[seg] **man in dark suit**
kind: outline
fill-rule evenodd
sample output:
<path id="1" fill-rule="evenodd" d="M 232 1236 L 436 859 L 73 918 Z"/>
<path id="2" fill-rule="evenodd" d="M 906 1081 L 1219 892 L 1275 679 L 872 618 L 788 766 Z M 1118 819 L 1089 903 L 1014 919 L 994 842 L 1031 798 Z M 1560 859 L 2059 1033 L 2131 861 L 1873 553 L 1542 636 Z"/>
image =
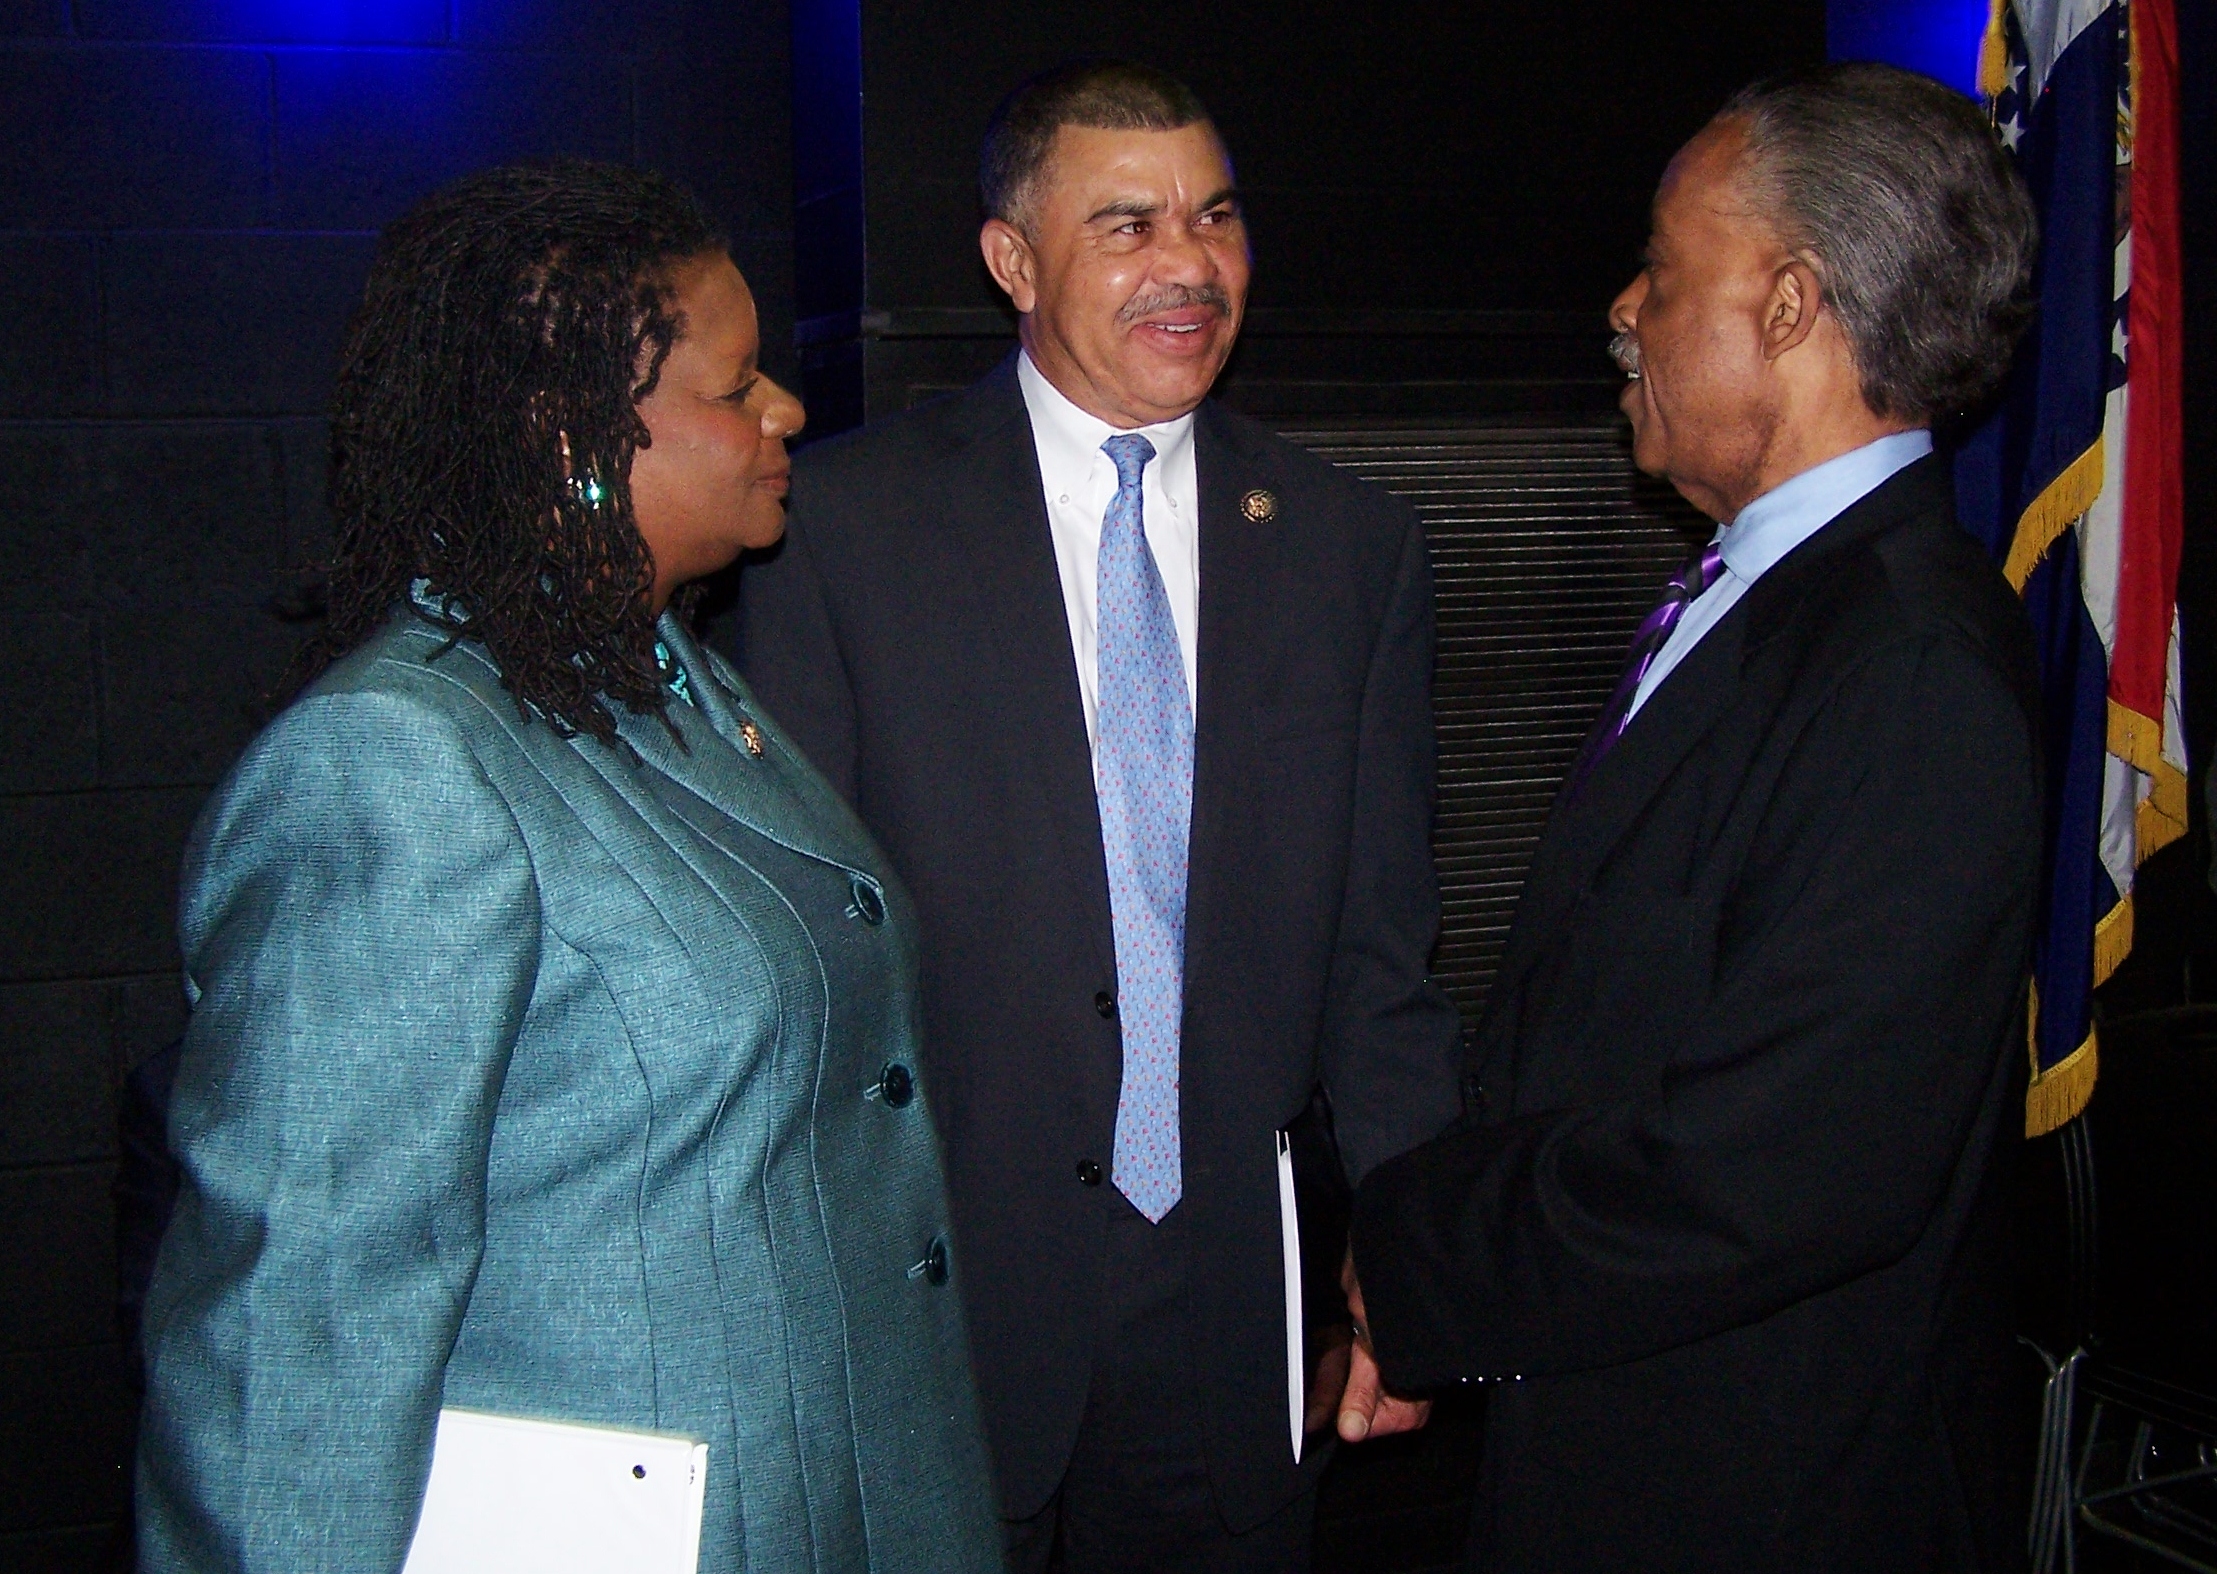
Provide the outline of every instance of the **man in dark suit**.
<path id="1" fill-rule="evenodd" d="M 1143 67 L 1093 63 L 1049 73 L 1012 94 L 987 134 L 981 173 L 984 259 L 1018 311 L 1021 351 L 975 388 L 799 456 L 785 547 L 742 577 L 739 653 L 748 680 L 883 842 L 923 913 L 923 1012 L 955 1210 L 957 1262 L 1016 1568 L 1044 1568 L 1057 1543 L 1069 1570 L 1305 1568 L 1321 1447 L 1291 1394 L 1277 1136 L 1324 1090 L 1346 1167 L 1355 1176 L 1441 1129 L 1458 1111 L 1458 1020 L 1425 971 L 1438 920 L 1429 844 L 1433 785 L 1431 580 L 1414 512 L 1207 399 L 1245 308 L 1249 250 L 1227 154 L 1190 90 Z M 1418 1424 L 1421 1405 L 1389 1402 L 1377 1430 Z M 1308 1407 L 1321 1425 L 1340 1391 L 1333 1375 Z"/>
<path id="2" fill-rule="evenodd" d="M 1414 1387 L 1490 1379 L 1488 1432 L 1471 1552 L 1485 1570 L 1996 1570 L 2025 1558 L 2012 1402 L 2005 1153 L 2021 1132 L 2026 984 L 2043 822 L 2029 630 L 2009 587 L 1952 517 L 1950 474 L 1926 430 L 1996 385 L 2029 309 L 2032 210 L 1978 109 L 1934 83 L 1883 67 L 1848 66 L 1745 91 L 1676 157 L 1658 192 L 1645 268 L 1612 307 L 1637 460 L 1724 524 L 1644 628 L 1623 684 L 1553 809 L 1475 1043 L 1483 1112 L 1370 1175 L 1358 1194 L 1351 1261 L 1359 1276 L 1357 1376 Z"/>

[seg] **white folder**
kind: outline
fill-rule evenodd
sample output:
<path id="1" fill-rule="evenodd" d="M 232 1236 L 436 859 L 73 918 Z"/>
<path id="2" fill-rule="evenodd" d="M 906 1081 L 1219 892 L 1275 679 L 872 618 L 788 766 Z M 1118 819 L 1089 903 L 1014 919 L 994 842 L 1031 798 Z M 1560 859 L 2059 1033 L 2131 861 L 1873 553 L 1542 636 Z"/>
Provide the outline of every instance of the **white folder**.
<path id="1" fill-rule="evenodd" d="M 439 1415 L 430 1479 L 404 1574 L 696 1574 L 705 1491 L 707 1444 L 684 1436 L 527 1419 L 447 1407 Z"/>
<path id="2" fill-rule="evenodd" d="M 1276 1132 L 1276 1144 L 1284 1276 L 1289 1430 L 1294 1463 L 1301 1461 L 1306 1428 L 1305 1323 L 1301 1250 L 1292 1153 L 1288 1134 L 1283 1130 Z"/>

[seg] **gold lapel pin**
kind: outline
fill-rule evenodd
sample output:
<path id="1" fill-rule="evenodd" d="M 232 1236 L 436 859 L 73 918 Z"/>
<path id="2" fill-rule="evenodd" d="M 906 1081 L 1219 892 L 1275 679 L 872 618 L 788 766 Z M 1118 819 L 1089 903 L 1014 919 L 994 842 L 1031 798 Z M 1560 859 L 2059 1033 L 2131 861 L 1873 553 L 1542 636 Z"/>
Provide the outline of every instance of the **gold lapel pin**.
<path id="1" fill-rule="evenodd" d="M 765 748 L 761 732 L 755 722 L 749 718 L 742 718 L 740 724 L 741 738 L 749 754 L 758 759 L 765 756 Z"/>
<path id="2" fill-rule="evenodd" d="M 1276 517 L 1278 510 L 1278 501 L 1274 493 L 1266 489 L 1257 489 L 1246 492 L 1240 501 L 1240 508 L 1243 515 L 1249 522 L 1256 524 L 1268 523 Z"/>

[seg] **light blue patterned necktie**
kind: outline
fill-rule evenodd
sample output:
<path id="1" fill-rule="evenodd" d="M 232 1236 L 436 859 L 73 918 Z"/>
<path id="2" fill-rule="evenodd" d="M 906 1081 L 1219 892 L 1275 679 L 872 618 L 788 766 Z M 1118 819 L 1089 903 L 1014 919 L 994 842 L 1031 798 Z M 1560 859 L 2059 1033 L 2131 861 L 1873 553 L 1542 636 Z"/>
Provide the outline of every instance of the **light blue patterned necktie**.
<path id="1" fill-rule="evenodd" d="M 1156 451 L 1144 436 L 1123 433 L 1101 445 L 1117 467 L 1118 490 L 1104 517 L 1098 556 L 1098 603 L 1096 780 L 1114 930 L 1122 1049 L 1122 1074 L 1111 1175 L 1118 1190 L 1150 1221 L 1159 1222 L 1182 1197 L 1179 1073 L 1189 836 L 1195 735 L 1182 655 L 1165 588 L 1144 531 L 1141 475 Z"/>

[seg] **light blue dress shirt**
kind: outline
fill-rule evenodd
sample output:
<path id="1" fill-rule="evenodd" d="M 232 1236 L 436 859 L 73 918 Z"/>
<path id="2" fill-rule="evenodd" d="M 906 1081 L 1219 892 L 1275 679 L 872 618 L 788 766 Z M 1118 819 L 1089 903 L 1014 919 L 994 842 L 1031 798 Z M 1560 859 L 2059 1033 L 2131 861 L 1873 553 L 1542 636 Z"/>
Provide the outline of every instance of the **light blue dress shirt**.
<path id="1" fill-rule="evenodd" d="M 1931 433 L 1921 429 L 1888 435 L 1795 476 L 1746 505 L 1732 522 L 1721 526 L 1713 540 L 1719 545 L 1723 567 L 1714 583 L 1689 606 L 1641 680 L 1628 712 L 1635 715 L 1654 691 L 1762 576 L 1811 536 L 1902 469 L 1933 451 Z"/>

